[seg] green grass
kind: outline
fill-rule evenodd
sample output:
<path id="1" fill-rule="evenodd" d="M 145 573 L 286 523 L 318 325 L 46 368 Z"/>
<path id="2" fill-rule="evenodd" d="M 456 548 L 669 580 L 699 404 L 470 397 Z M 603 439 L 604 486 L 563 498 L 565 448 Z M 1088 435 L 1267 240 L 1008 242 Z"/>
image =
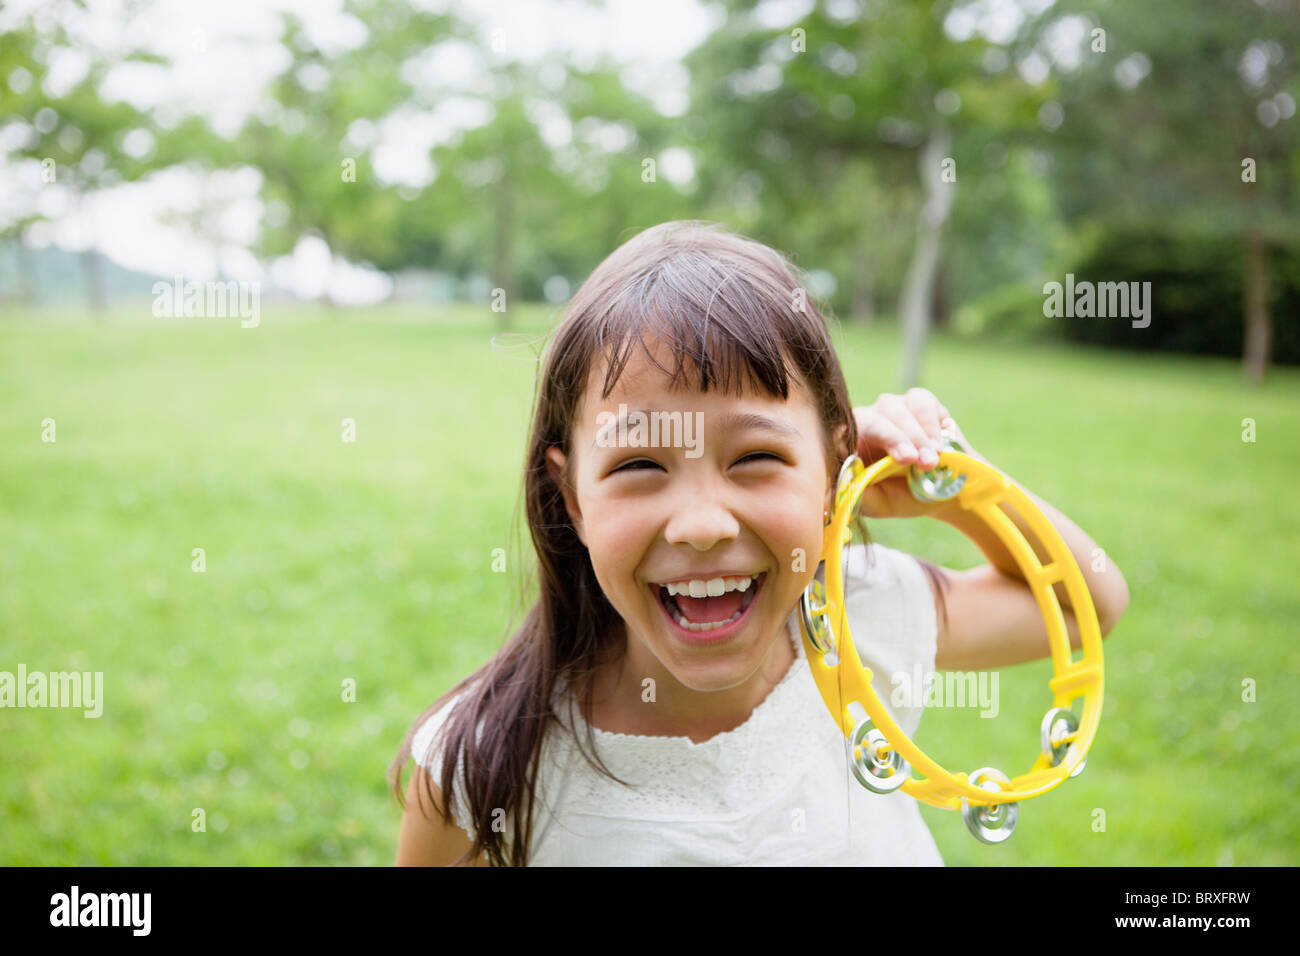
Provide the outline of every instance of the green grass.
<path id="1" fill-rule="evenodd" d="M 0 710 L 0 864 L 389 864 L 400 817 L 383 774 L 413 718 L 502 644 L 514 601 L 515 574 L 491 574 L 492 549 L 508 548 L 535 372 L 526 347 L 493 351 L 491 311 L 266 309 L 259 329 L 241 329 L 237 320 L 153 320 L 143 307 L 94 324 L 70 315 L 0 315 L 0 670 L 102 670 L 106 708 L 97 721 L 67 709 Z M 1300 694 L 1294 574 L 1300 515 L 1288 481 L 1300 465 L 1300 372 L 1278 369 L 1263 388 L 1246 387 L 1232 361 L 934 340 L 924 375 L 984 455 L 1084 527 L 1127 576 L 1133 603 L 1106 645 L 1107 681 L 1104 720 L 1083 776 L 1022 806 L 1017 836 L 999 848 L 975 844 L 956 813 L 922 807 L 948 864 L 1297 864 L 1300 826 L 1288 800 L 1300 789 L 1300 737 L 1292 704 Z M 1000 718 L 982 721 L 972 709 L 927 711 L 918 740 L 956 770 L 991 763 L 1018 774 L 1031 763 L 1047 692 L 1045 661 L 1002 672 Z M 896 388 L 897 337 L 885 327 L 837 332 L 855 403 Z M 957 567 L 979 560 L 973 545 L 933 521 L 874 522 L 876 539 Z M 534 307 L 518 318 L 520 331 L 544 331 L 553 311 Z M 341 419 L 356 419 L 357 442 L 341 441 Z M 1256 680 L 1257 702 L 1241 702 L 1242 679 Z M 1244 417 L 1256 419 L 1257 442 L 1241 442 Z M 41 442 L 43 419 L 55 419 L 57 442 Z M 192 572 L 192 548 L 205 549 L 206 572 Z M 206 833 L 191 830 L 194 809 L 206 812 Z M 356 703 L 340 699 L 346 679 L 356 681 Z M 1096 808 L 1106 811 L 1106 831 L 1093 832 Z"/>

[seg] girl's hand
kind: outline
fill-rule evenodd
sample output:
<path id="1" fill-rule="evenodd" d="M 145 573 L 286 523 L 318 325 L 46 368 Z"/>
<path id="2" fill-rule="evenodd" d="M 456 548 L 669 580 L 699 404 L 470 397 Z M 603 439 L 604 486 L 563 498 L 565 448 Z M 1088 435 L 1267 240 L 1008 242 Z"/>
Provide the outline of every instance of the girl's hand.
<path id="1" fill-rule="evenodd" d="M 888 455 L 899 463 L 918 466 L 925 471 L 936 466 L 942 444 L 940 428 L 953 432 L 972 457 L 980 458 L 951 417 L 947 409 L 930 391 L 920 387 L 909 389 L 903 396 L 883 392 L 871 406 L 854 408 L 858 432 L 857 455 L 867 466 Z M 918 501 L 908 488 L 907 475 L 903 474 L 875 483 L 864 492 L 859 505 L 859 513 L 866 517 L 912 517 L 931 514 L 949 504 Z"/>

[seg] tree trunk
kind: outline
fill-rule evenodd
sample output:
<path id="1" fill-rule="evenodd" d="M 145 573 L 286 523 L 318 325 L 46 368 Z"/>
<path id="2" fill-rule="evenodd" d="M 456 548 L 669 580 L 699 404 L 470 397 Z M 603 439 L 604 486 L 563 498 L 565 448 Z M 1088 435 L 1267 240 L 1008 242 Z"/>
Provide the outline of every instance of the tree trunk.
<path id="1" fill-rule="evenodd" d="M 1244 236 L 1245 258 L 1243 300 L 1244 322 L 1243 365 L 1246 376 L 1257 383 L 1262 381 L 1270 365 L 1272 337 L 1272 319 L 1269 307 L 1269 284 L 1267 247 L 1258 230 L 1249 229 Z"/>
<path id="2" fill-rule="evenodd" d="M 339 307 L 338 302 L 334 299 L 329 290 L 330 280 L 327 276 L 325 284 L 316 300 L 318 305 L 331 311 L 337 311 Z M 330 266 L 330 273 L 332 276 L 334 265 L 334 256 L 331 251 Z"/>
<path id="3" fill-rule="evenodd" d="M 103 320 L 107 305 L 103 283 L 101 259 L 94 247 L 90 246 L 82 252 L 82 262 L 83 274 L 89 306 L 99 319 Z"/>
<path id="4" fill-rule="evenodd" d="M 918 217 L 915 245 L 900 297 L 899 314 L 902 328 L 901 389 L 905 391 L 918 383 L 927 332 L 932 318 L 934 277 L 938 264 L 943 230 L 953 199 L 956 184 L 941 181 L 941 163 L 948 151 L 950 140 L 946 126 L 939 124 L 934 127 L 920 155 L 920 178 L 925 198 Z"/>
<path id="5" fill-rule="evenodd" d="M 510 327 L 510 310 L 514 307 L 513 264 L 514 205 L 515 199 L 508 160 L 496 189 L 496 208 L 493 259 L 493 273 L 494 287 L 503 290 L 504 300 L 504 310 L 499 313 L 498 328 L 505 329 Z"/>
<path id="6" fill-rule="evenodd" d="M 77 216 L 83 220 L 90 238 L 81 256 L 83 279 L 89 307 L 98 319 L 103 319 L 107 306 L 105 291 L 103 286 L 102 263 L 101 257 L 97 254 L 95 238 L 96 230 L 86 208 L 86 198 L 84 193 L 78 192 L 76 200 Z"/>
<path id="7" fill-rule="evenodd" d="M 17 289 L 18 301 L 25 305 L 31 305 L 34 301 L 35 283 L 31 265 L 31 259 L 29 250 L 25 243 L 26 226 L 18 231 L 14 238 L 15 244 L 15 256 L 17 272 Z"/>
<path id="8" fill-rule="evenodd" d="M 868 253 L 864 252 L 857 257 L 858 266 L 855 273 L 851 296 L 851 318 L 865 326 L 873 324 L 876 313 L 876 306 L 874 266 Z"/>
<path id="9" fill-rule="evenodd" d="M 949 327 L 951 318 L 951 302 L 947 283 L 948 271 L 944 262 L 941 258 L 936 267 L 932 291 L 933 301 L 933 328 L 940 329 Z"/>
<path id="10" fill-rule="evenodd" d="M 335 244 L 332 236 L 326 231 L 322 229 L 317 231 L 317 235 L 325 243 L 328 253 L 328 262 L 327 273 L 321 290 L 315 301 L 319 306 L 335 312 L 339 309 L 339 304 L 332 295 L 330 290 L 336 270 L 336 264 L 340 257 L 335 251 Z"/>

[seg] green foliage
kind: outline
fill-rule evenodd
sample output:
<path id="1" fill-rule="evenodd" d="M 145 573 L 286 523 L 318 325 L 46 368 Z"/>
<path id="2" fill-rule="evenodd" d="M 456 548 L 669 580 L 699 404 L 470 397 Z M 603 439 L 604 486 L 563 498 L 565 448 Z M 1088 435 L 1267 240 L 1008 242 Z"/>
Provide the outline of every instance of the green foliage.
<path id="1" fill-rule="evenodd" d="M 1229 237 L 1184 235 L 1152 229 L 1109 231 L 1073 269 L 1077 281 L 1150 282 L 1153 302 L 1150 327 L 1135 329 L 1130 321 L 1119 319 L 1061 317 L 1055 321 L 1063 335 L 1075 341 L 1125 349 L 1170 351 L 1240 357 L 1242 350 L 1243 257 L 1240 243 Z M 1300 243 L 1272 251 L 1271 308 L 1277 319 L 1274 326 L 1273 359 L 1276 363 L 1300 364 L 1300 261 Z"/>
<path id="2" fill-rule="evenodd" d="M 891 313 L 913 259 L 923 191 L 939 171 L 918 168 L 924 143 L 949 141 L 954 196 L 933 281 L 937 323 L 953 311 L 961 328 L 1026 332 L 1040 327 L 1014 290 L 1063 273 L 1081 260 L 1065 257 L 1097 228 L 1109 233 L 1157 224 L 1170 237 L 1240 241 L 1248 230 L 1277 250 L 1292 246 L 1300 221 L 1300 120 L 1293 115 L 1300 88 L 1294 52 L 1300 40 L 1294 0 L 1187 5 L 1178 1 L 1057 0 L 998 42 L 948 29 L 974 7 L 956 3 L 816 3 L 775 25 L 779 5 L 727 0 L 719 26 L 688 56 L 690 104 L 683 116 L 669 117 L 626 83 L 625 63 L 577 64 L 559 56 L 532 66 L 489 48 L 471 14 L 434 13 L 401 0 L 347 0 L 342 10 L 360 29 L 354 46 L 319 46 L 303 14 L 282 13 L 278 25 L 286 62 L 239 133 L 224 139 L 203 114 L 157 115 L 103 97 L 104 78 L 120 63 L 152 64 L 161 85 L 173 65 L 156 54 L 132 48 L 93 56 L 89 73 L 66 94 L 51 98 L 45 84 L 51 55 L 74 44 L 86 10 L 74 2 L 23 18 L 0 35 L 0 107 L 13 160 L 54 160 L 61 181 L 80 195 L 181 164 L 201 176 L 249 166 L 259 172 L 266 211 L 255 250 L 264 260 L 289 253 L 306 233 L 321 236 L 335 255 L 387 271 L 435 270 L 462 280 L 461 291 L 501 287 L 512 301 L 541 299 L 548 279 L 561 275 L 573 289 L 611 250 L 640 228 L 675 218 L 716 219 L 790 253 L 802 267 L 832 275 L 831 308 L 849 318 Z M 390 182 L 376 169 L 378 135 L 470 103 L 480 106 L 485 121 L 432 144 L 430 182 Z M 176 218 L 220 250 L 223 197 L 202 187 L 197 207 Z M 19 240 L 44 211 L 35 194 L 9 197 L 0 236 Z M 688 184 L 643 174 L 674 148 L 688 151 L 696 172 Z M 1176 290 L 1186 272 L 1159 268 L 1165 295 L 1187 300 L 1229 280 L 1204 276 Z M 451 52 L 475 62 L 463 78 L 431 80 L 430 63 Z M 1062 27 L 1079 27 L 1078 63 L 1057 50 Z M 1029 55 L 1045 66 L 1041 81 L 1030 82 L 1018 66 Z M 1287 293 L 1279 291 L 1277 343 L 1286 343 Z M 1215 294 L 1216 307 L 1240 313 L 1240 302 Z M 1256 181 L 1242 181 L 1246 160 L 1255 163 Z M 1153 334 L 1142 347 L 1174 347 Z M 1105 49 L 1096 47 L 1093 29 L 1105 29 Z M 1223 263 L 1241 258 L 1224 245 Z"/>
<path id="3" fill-rule="evenodd" d="M 99 91 L 109 71 L 122 64 L 158 64 L 160 56 L 131 48 L 110 54 L 91 49 L 82 51 L 87 61 L 85 73 L 67 89 L 54 94 L 49 91 L 48 64 L 54 54 L 77 46 L 62 21 L 52 20 L 49 28 L 37 29 L 36 14 L 29 14 L 16 29 L 0 32 L 0 98 L 0 114 L 8 122 L 17 121 L 23 135 L 12 157 L 53 163 L 53 179 L 80 194 L 139 178 L 150 170 L 150 164 L 124 151 L 124 139 L 134 130 L 150 130 L 153 124 L 146 114 L 127 103 L 105 101 Z M 25 89 L 16 89 L 12 80 L 18 70 L 28 75 Z"/>
<path id="4" fill-rule="evenodd" d="M 1043 295 L 1039 287 L 1023 281 L 1007 283 L 960 307 L 954 316 L 953 331 L 962 336 L 982 336 L 994 340 L 1011 340 L 1019 342 L 1048 340 L 1054 333 L 1049 320 L 1043 316 Z"/>
<path id="5" fill-rule="evenodd" d="M 1300 230 L 1300 126 L 1294 116 L 1268 112 L 1289 96 L 1293 107 L 1300 94 L 1295 50 L 1300 47 L 1300 17 L 1292 0 L 1270 3 L 1249 0 L 1188 4 L 1175 0 L 1154 0 L 1139 4 L 1110 0 L 1059 0 L 1026 32 L 1025 45 L 1041 42 L 1046 32 L 1063 19 L 1077 16 L 1090 28 L 1106 30 L 1105 52 L 1086 50 L 1076 71 L 1062 73 L 1056 90 L 1064 121 L 1049 138 L 1062 209 L 1068 221 L 1106 217 L 1114 221 L 1159 221 L 1186 230 L 1239 236 L 1248 227 L 1259 229 L 1270 241 L 1286 241 Z M 1243 160 L 1249 158 L 1257 165 L 1256 182 L 1243 182 Z"/>
<path id="6" fill-rule="evenodd" d="M 358 124 L 374 124 L 418 100 L 417 91 L 402 69 L 403 64 L 442 41 L 456 36 L 464 28 L 450 17 L 417 10 L 398 0 L 348 0 L 344 10 L 366 26 L 366 40 L 354 48 L 326 51 L 313 42 L 305 23 L 293 13 L 282 13 L 281 43 L 291 57 L 284 70 L 272 80 L 265 104 L 245 124 L 232 145 L 241 162 L 255 166 L 264 177 L 263 198 L 278 214 L 264 225 L 260 251 L 265 255 L 288 254 L 306 232 L 322 237 L 334 253 L 387 270 L 410 264 L 412 253 L 429 251 L 402 242 L 409 234 L 408 192 L 378 180 L 373 169 L 373 142 L 351 136 Z"/>
<path id="7" fill-rule="evenodd" d="M 865 4 L 853 18 L 819 5 L 782 28 L 762 27 L 752 14 L 753 3 L 731 3 L 727 21 L 685 60 L 692 73 L 691 143 L 700 155 L 702 186 L 738 228 L 798 254 L 802 265 L 831 271 L 839 286 L 830 301 L 838 312 L 860 315 L 869 310 L 892 311 L 912 252 L 923 177 L 938 177 L 941 170 L 919 169 L 920 149 L 939 126 L 950 130 L 956 176 L 952 239 L 945 259 L 952 295 L 964 300 L 1005 280 L 1019 255 L 1003 255 L 1004 244 L 988 242 L 989 235 L 1016 236 L 1018 250 L 1033 249 L 1051 222 L 1037 216 L 1039 183 L 1012 178 L 1010 169 L 998 170 L 1017 138 L 1033 125 L 1037 108 L 1051 91 L 1032 89 L 1011 70 L 986 58 L 992 45 L 981 38 L 955 42 L 942 27 L 949 4 Z"/>

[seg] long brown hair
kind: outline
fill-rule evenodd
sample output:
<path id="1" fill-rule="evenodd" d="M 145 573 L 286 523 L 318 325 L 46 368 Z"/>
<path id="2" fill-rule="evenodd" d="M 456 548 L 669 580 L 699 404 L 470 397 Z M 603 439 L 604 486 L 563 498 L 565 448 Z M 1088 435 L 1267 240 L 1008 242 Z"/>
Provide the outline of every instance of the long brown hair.
<path id="1" fill-rule="evenodd" d="M 524 501 L 537 563 L 539 594 L 514 636 L 484 665 L 437 700 L 413 725 L 388 773 L 399 804 L 404 803 L 401 779 L 416 731 L 447 699 L 465 690 L 441 730 L 443 822 L 453 821 L 456 773 L 460 772 L 476 834 L 460 865 L 483 855 L 491 865 L 527 865 L 531 840 L 537 776 L 545 734 L 556 719 L 551 697 L 562 677 L 590 713 L 595 670 L 610 658 L 621 620 L 598 583 L 590 558 L 565 509 L 562 490 L 546 469 L 546 449 L 557 445 L 570 459 L 572 432 L 592 367 L 603 356 L 609 360 L 601 398 L 609 396 L 635 346 L 646 348 L 643 336 L 648 330 L 673 348 L 672 384 L 729 392 L 746 381 L 770 396 L 789 399 L 791 373 L 796 374 L 813 397 L 821 417 L 830 481 L 857 446 L 857 431 L 848 389 L 824 317 L 800 281 L 801 273 L 785 256 L 758 242 L 732 233 L 713 223 L 683 220 L 650 227 L 616 249 L 593 272 L 572 299 L 542 362 L 524 470 Z M 598 758 L 590 725 L 583 754 L 596 770 L 621 783 Z M 944 575 L 932 563 L 921 562 L 943 599 Z M 433 774 L 417 764 L 415 772 L 428 795 Z M 498 809 L 510 820 L 509 834 L 491 824 Z M 865 526 L 858 520 L 859 534 L 869 542 Z"/>

